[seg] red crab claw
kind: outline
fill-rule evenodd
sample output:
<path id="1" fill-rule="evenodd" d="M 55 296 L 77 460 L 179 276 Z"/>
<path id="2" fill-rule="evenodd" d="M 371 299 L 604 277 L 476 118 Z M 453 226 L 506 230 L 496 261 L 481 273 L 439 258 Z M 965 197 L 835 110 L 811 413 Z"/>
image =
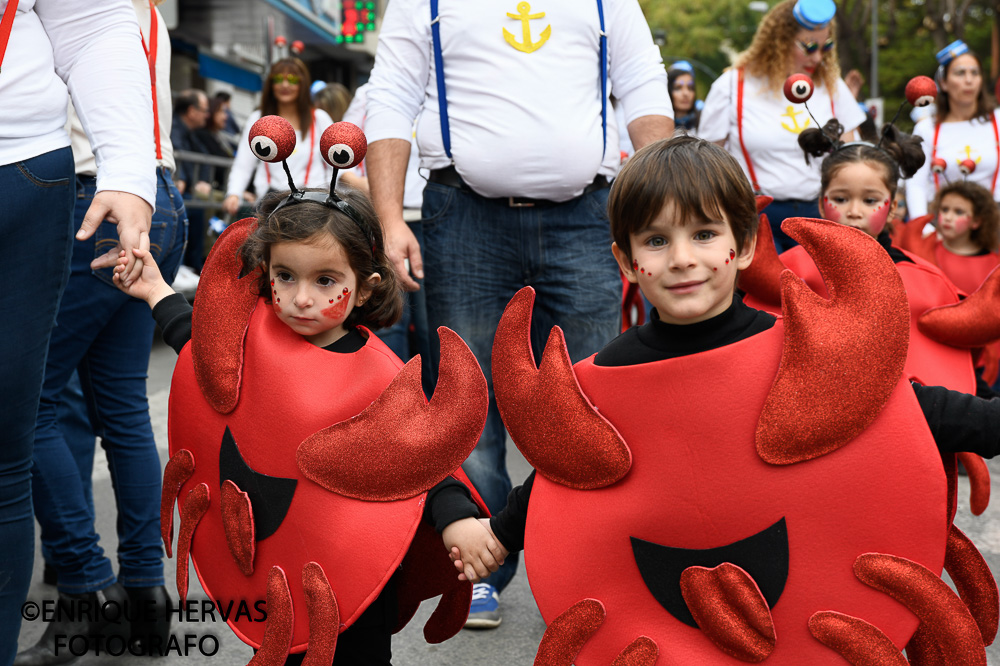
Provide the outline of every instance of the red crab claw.
<path id="1" fill-rule="evenodd" d="M 972 514 L 978 516 L 984 513 L 989 504 L 991 487 L 989 470 L 983 459 L 974 453 L 962 452 L 956 454 L 967 471 L 970 484 L 970 507 Z"/>
<path id="2" fill-rule="evenodd" d="M 536 368 L 530 342 L 530 327 L 534 290 L 526 287 L 517 292 L 508 304 L 497 328 L 493 349 L 492 368 L 497 406 L 513 440 L 530 464 L 548 479 L 568 487 L 585 490 L 609 486 L 625 476 L 631 465 L 631 453 L 617 430 L 601 416 L 583 393 L 575 376 L 561 329 L 554 326 L 544 350 L 540 366 Z"/>
<path id="3" fill-rule="evenodd" d="M 442 363 L 432 400 L 428 403 L 421 388 L 421 363 L 419 355 L 410 360 L 377 399 L 357 416 L 326 428 L 308 437 L 299 445 L 296 455 L 298 467 L 306 477 L 331 491 L 347 497 L 371 501 L 391 501 L 413 497 L 440 482 L 463 462 L 475 446 L 485 424 L 488 400 L 487 385 L 477 360 L 459 335 L 442 326 L 439 331 Z"/>
<path id="4" fill-rule="evenodd" d="M 868 427 L 880 413 L 900 380 L 907 353 L 909 336 L 909 307 L 903 284 L 891 258 L 875 240 L 857 229 L 826 221 L 794 218 L 785 221 L 781 228 L 800 242 L 817 264 L 831 297 L 826 301 L 788 270 L 782 274 L 782 306 L 785 342 L 778 372 L 764 405 L 756 432 L 757 451 L 763 460 L 772 464 L 791 464 L 825 455 L 848 443 Z"/>
<path id="5" fill-rule="evenodd" d="M 727 562 L 713 568 L 695 566 L 689 567 L 682 572 L 680 580 L 682 595 L 695 621 L 704 634 L 723 652 L 742 661 L 758 664 L 768 658 L 775 647 L 776 635 L 769 607 L 753 578 L 739 566 Z"/>
<path id="6" fill-rule="evenodd" d="M 294 618 L 290 592 L 286 576 L 282 568 L 276 565 L 269 570 L 267 581 L 266 600 L 267 618 L 260 647 L 247 666 L 283 666 L 287 658 L 292 638 Z"/>
<path id="7" fill-rule="evenodd" d="M 242 265 L 238 255 L 240 247 L 256 226 L 255 218 L 245 218 L 229 226 L 217 240 L 206 260 L 199 283 L 192 319 L 192 336 L 191 349 L 195 375 L 201 392 L 212 407 L 221 414 L 233 412 L 239 399 L 243 360 L 243 344 L 250 317 L 258 302 L 258 294 L 255 288 L 258 272 L 254 271 L 240 278 Z"/>
<path id="8" fill-rule="evenodd" d="M 659 652 L 657 644 L 651 638 L 644 636 L 640 636 L 623 649 L 621 653 L 612 662 L 611 666 L 654 666 L 657 660 Z"/>
<path id="9" fill-rule="evenodd" d="M 1000 267 L 993 270 L 976 291 L 967 298 L 955 304 L 932 308 L 920 315 L 917 325 L 920 331 L 937 341 L 957 347 L 969 348 L 980 347 L 1000 338 Z"/>
<path id="10" fill-rule="evenodd" d="M 755 199 L 756 209 L 758 214 L 761 214 L 764 209 L 768 206 L 774 201 L 773 197 L 762 195 L 756 195 Z"/>
<path id="11" fill-rule="evenodd" d="M 309 627 L 309 636 L 308 649 L 301 666 L 329 666 L 333 661 L 340 628 L 339 608 L 331 586 L 321 566 L 315 562 L 309 562 L 303 567 L 302 574 L 303 589 L 305 594 Z"/>
<path id="12" fill-rule="evenodd" d="M 786 268 L 779 256 L 775 247 L 769 221 L 766 215 L 761 215 L 753 260 L 750 266 L 740 272 L 738 286 L 747 293 L 763 302 L 776 307 L 781 307 L 781 274 Z"/>
<path id="13" fill-rule="evenodd" d="M 194 458 L 190 451 L 182 448 L 172 456 L 164 468 L 161 496 L 161 535 L 167 556 L 172 558 L 173 521 L 174 505 L 182 486 L 194 474 Z"/>
<path id="14" fill-rule="evenodd" d="M 965 534 L 955 526 L 951 524 L 945 558 L 944 567 L 952 579 L 960 597 L 969 609 L 979 628 L 984 644 L 988 645 L 992 644 L 996 636 L 1000 619 L 1000 600 L 996 583 L 989 566 L 977 548 Z"/>
<path id="15" fill-rule="evenodd" d="M 577 602 L 548 624 L 535 657 L 534 666 L 570 666 L 586 642 L 602 625 L 606 616 L 604 605 L 598 600 L 588 598 Z"/>
<path id="16" fill-rule="evenodd" d="M 189 492 L 180 510 L 180 524 L 178 538 L 176 570 L 176 581 L 180 605 L 185 604 L 188 588 L 188 560 L 192 538 L 195 530 L 201 519 L 208 510 L 210 502 L 210 492 L 207 484 L 201 483 Z"/>
<path id="17" fill-rule="evenodd" d="M 855 576 L 865 584 L 890 596 L 908 608 L 921 622 L 906 649 L 912 664 L 939 664 L 943 666 L 986 666 L 985 646 L 980 629 L 965 603 L 935 574 L 922 565 L 905 558 L 879 553 L 867 553 L 858 557 L 854 565 Z"/>
<path id="18" fill-rule="evenodd" d="M 253 561 L 255 553 L 255 528 L 251 503 L 248 494 L 244 492 L 231 480 L 227 479 L 221 486 L 221 509 L 224 531 L 228 547 L 242 573 L 247 576 L 253 575 Z"/>
<path id="19" fill-rule="evenodd" d="M 848 615 L 832 611 L 821 611 L 814 614 L 809 620 L 808 626 L 811 633 L 816 639 L 839 654 L 853 666 L 909 666 L 909 662 L 892 641 L 880 629 L 861 619 Z"/>
<path id="20" fill-rule="evenodd" d="M 933 219 L 933 215 L 926 215 L 913 219 L 903 225 L 898 242 L 900 248 L 932 263 L 936 264 L 934 248 L 936 244 L 936 239 L 934 233 L 924 238 L 923 229 Z"/>

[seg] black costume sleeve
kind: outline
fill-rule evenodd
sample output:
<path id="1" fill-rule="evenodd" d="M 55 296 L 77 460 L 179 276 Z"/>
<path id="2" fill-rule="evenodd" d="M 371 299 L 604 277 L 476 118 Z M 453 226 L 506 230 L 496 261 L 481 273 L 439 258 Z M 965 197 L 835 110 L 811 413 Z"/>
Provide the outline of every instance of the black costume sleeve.
<path id="1" fill-rule="evenodd" d="M 179 354 L 184 345 L 192 338 L 191 325 L 193 308 L 182 294 L 176 293 L 160 300 L 152 311 L 154 319 L 161 330 L 164 341 Z"/>
<path id="2" fill-rule="evenodd" d="M 506 506 L 490 519 L 490 525 L 496 537 L 509 552 L 523 551 L 528 505 L 536 472 L 533 470 L 522 486 L 515 487 L 509 494 Z"/>
<path id="3" fill-rule="evenodd" d="M 912 386 L 939 450 L 948 453 L 971 452 L 990 459 L 1000 453 L 1000 399 L 987 400 L 971 395 L 936 386 L 923 386 L 914 383 Z"/>
<path id="4" fill-rule="evenodd" d="M 465 485 L 449 475 L 428 492 L 426 505 L 423 518 L 432 525 L 439 534 L 449 525 L 458 520 L 470 517 L 475 518 L 479 516 L 479 508 L 471 498 L 471 493 Z"/>
<path id="5" fill-rule="evenodd" d="M 977 369 L 976 374 L 976 396 L 988 400 L 995 398 L 1000 398 L 1000 394 L 994 391 L 989 384 L 988 385 L 982 377 L 982 369 Z"/>

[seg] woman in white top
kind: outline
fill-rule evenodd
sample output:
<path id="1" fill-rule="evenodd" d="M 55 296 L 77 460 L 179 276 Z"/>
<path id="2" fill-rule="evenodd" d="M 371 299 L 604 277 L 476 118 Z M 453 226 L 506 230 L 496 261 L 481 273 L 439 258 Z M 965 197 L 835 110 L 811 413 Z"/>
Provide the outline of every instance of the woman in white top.
<path id="1" fill-rule="evenodd" d="M 288 190 L 288 181 L 282 165 L 262 162 L 253 155 L 249 147 L 249 133 L 254 122 L 264 115 L 278 115 L 289 121 L 296 132 L 296 148 L 286 161 L 295 183 L 300 188 L 328 188 L 332 174 L 329 165 L 323 160 L 319 146 L 322 133 L 333 121 L 325 111 L 314 107 L 310 93 L 310 77 L 306 65 L 297 58 L 286 58 L 274 63 L 265 81 L 259 110 L 252 113 L 245 123 L 228 181 L 227 194 L 222 207 L 232 216 L 239 208 L 241 195 L 250 204 L 257 198 L 246 190 L 252 181 L 258 197 L 272 190 Z"/>
<path id="2" fill-rule="evenodd" d="M 997 177 L 1000 160 L 1000 135 L 996 105 L 984 81 L 980 59 L 961 41 L 956 41 L 936 55 L 940 65 L 936 77 L 939 88 L 936 100 L 936 115 L 917 122 L 913 135 L 922 137 L 926 158 L 925 165 L 907 185 L 906 198 L 910 219 L 927 214 L 929 202 L 933 200 L 940 186 L 965 178 L 960 169 L 963 161 L 970 160 L 975 163 L 975 168 L 966 180 L 981 185 L 993 193 L 994 199 L 998 199 Z M 944 160 L 945 168 L 942 174 L 935 174 L 931 163 L 936 159 Z"/>
<path id="3" fill-rule="evenodd" d="M 845 128 L 845 141 L 853 140 L 855 130 L 866 118 L 842 79 L 835 46 L 836 26 L 834 16 L 836 8 L 832 0 L 784 0 L 772 8 L 764 17 L 749 48 L 739 55 L 734 66 L 713 83 L 701 114 L 698 136 L 724 146 L 740 163 L 757 193 L 772 196 L 775 200 L 766 210 L 779 252 L 796 245 L 793 240 L 780 231 L 780 222 L 792 216 L 817 217 L 821 159 L 807 165 L 797 139 L 803 129 L 824 124 L 835 115 Z M 808 104 L 815 120 L 802 105 L 793 105 L 785 99 L 782 90 L 786 77 L 796 73 L 805 73 L 814 79 L 815 90 Z"/>

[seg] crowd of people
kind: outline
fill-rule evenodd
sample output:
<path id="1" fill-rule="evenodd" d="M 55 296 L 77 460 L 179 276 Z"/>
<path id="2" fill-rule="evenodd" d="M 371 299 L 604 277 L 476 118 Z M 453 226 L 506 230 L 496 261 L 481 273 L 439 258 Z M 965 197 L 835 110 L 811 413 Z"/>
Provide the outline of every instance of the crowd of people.
<path id="1" fill-rule="evenodd" d="M 860 103 L 861 75 L 840 76 L 834 0 L 780 0 L 764 15 L 750 45 L 698 100 L 696 67 L 686 59 L 664 64 L 637 0 L 559 1 L 536 13 L 522 4 L 391 0 L 384 15 L 370 80 L 353 93 L 340 83 L 315 83 L 302 59 L 280 57 L 265 75 L 259 108 L 238 124 L 226 93 L 170 89 L 170 39 L 156 0 L 0 0 L 0 183 L 8 193 L 1 260 L 36 276 L 32 288 L 5 291 L 0 381 L 8 398 L 0 419 L 0 665 L 49 666 L 74 659 L 56 640 L 68 632 L 100 637 L 108 622 L 78 609 L 110 602 L 170 608 L 161 542 L 173 540 L 173 501 L 180 502 L 178 590 L 185 594 L 189 552 L 205 586 L 265 597 L 274 617 L 309 598 L 283 638 L 233 619 L 232 626 L 266 664 L 297 663 L 390 664 L 392 635 L 422 600 L 443 594 L 428 640 L 502 624 L 502 594 L 527 552 L 532 589 L 549 628 L 538 655 L 568 641 L 578 664 L 606 664 L 623 655 L 677 652 L 693 663 L 724 663 L 723 655 L 799 663 L 907 645 L 917 623 L 852 577 L 847 582 L 805 557 L 788 559 L 798 525 L 783 526 L 784 557 L 743 553 L 743 504 L 802 514 L 816 543 L 839 553 L 899 553 L 937 577 L 960 537 L 940 538 L 941 517 L 954 518 L 956 455 L 973 476 L 1000 450 L 1000 247 L 998 107 L 978 56 L 960 39 L 936 54 L 933 98 L 911 136 L 890 122 L 878 128 Z M 818 464 L 856 455 L 856 440 L 873 452 L 873 478 L 899 462 L 881 495 L 858 485 L 855 509 L 907 518 L 873 532 L 829 522 L 830 508 L 810 492 L 848 481 Z M 179 355 L 171 403 L 171 457 L 164 471 L 153 438 L 145 383 L 155 325 Z M 17 652 L 20 612 L 30 581 L 36 519 L 47 573 L 66 616 L 49 623 L 37 644 Z M 108 457 L 118 514 L 117 567 L 100 547 L 90 478 L 97 439 Z M 832 626 L 799 581 L 805 578 L 881 626 L 866 634 Z M 129 644 L 149 653 L 169 637 L 171 614 L 161 612 L 131 619 Z M 996 593 L 994 578 L 970 541 L 951 578 Z M 208 251 L 203 200 L 214 199 L 233 223 Z M 537 472 L 515 487 L 506 468 L 508 433 Z M 202 280 L 194 306 L 171 285 L 183 265 Z M 832 305 L 824 310 L 778 277 L 786 266 Z M 606 612 L 615 637 L 571 639 L 567 627 L 601 624 Z M 644 297 L 650 321 L 629 327 L 628 300 L 629 284 Z M 606 572 L 628 560 L 641 573 L 634 591 Z M 175 158 L 175 150 L 233 160 L 228 170 Z M 733 467 L 693 490 L 686 480 L 727 459 Z M 762 641 L 713 618 L 726 613 L 756 625 Z M 962 596 L 962 627 L 990 613 Z M 720 601 L 712 592 L 723 575 L 744 601 Z M 993 639 L 963 642 L 968 664 Z M 647 633 L 614 642 L 637 616 Z M 775 491 L 805 467 L 803 490 Z M 317 639 L 315 617 L 341 629 Z M 326 521 L 349 536 L 340 543 L 326 534 Z M 352 502 L 350 512 L 321 498 L 334 495 Z M 382 440 L 372 447 L 361 428 L 374 428 Z"/>

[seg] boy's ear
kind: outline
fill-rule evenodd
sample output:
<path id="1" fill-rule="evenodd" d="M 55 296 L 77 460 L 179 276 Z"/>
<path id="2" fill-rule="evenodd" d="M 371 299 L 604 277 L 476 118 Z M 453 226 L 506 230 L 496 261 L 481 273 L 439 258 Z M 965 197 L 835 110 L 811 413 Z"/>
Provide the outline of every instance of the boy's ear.
<path id="1" fill-rule="evenodd" d="M 637 276 L 633 268 L 631 260 L 621 248 L 614 241 L 612 244 L 612 252 L 622 272 L 630 283 L 637 283 Z"/>
<path id="2" fill-rule="evenodd" d="M 758 235 L 756 234 L 745 240 L 743 247 L 737 256 L 736 261 L 737 269 L 741 271 L 749 267 L 752 263 L 755 252 Z M 766 222 L 761 221 L 762 224 Z"/>

